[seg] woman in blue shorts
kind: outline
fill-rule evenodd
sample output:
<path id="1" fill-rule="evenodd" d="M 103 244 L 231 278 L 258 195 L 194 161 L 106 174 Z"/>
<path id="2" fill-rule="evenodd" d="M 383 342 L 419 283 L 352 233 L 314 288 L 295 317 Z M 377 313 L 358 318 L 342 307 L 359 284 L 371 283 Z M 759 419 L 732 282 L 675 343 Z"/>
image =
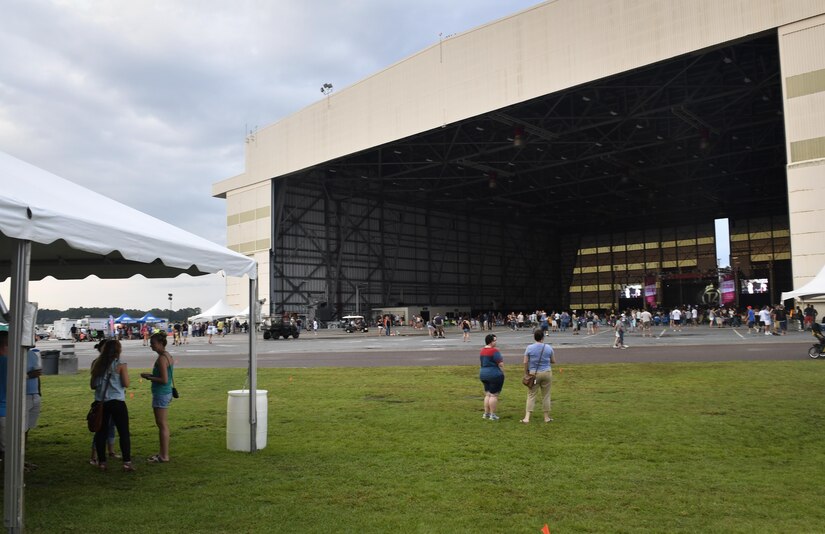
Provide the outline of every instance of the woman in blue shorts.
<path id="1" fill-rule="evenodd" d="M 158 355 L 151 373 L 141 373 L 141 377 L 151 382 L 152 404 L 155 420 L 159 430 L 160 449 L 158 454 L 149 457 L 148 462 L 153 463 L 162 463 L 170 461 L 169 453 L 170 433 L 168 422 L 168 408 L 172 400 L 173 368 L 173 360 L 166 350 L 167 338 L 165 332 L 153 334 L 150 338 L 150 346 Z"/>
<path id="2" fill-rule="evenodd" d="M 497 337 L 493 334 L 488 334 L 485 339 L 486 345 L 481 349 L 480 356 L 480 379 L 484 386 L 485 395 L 484 402 L 484 411 L 483 418 L 491 420 L 500 420 L 496 413 L 498 397 L 503 387 L 504 380 L 503 361 L 503 357 L 496 347 Z"/>

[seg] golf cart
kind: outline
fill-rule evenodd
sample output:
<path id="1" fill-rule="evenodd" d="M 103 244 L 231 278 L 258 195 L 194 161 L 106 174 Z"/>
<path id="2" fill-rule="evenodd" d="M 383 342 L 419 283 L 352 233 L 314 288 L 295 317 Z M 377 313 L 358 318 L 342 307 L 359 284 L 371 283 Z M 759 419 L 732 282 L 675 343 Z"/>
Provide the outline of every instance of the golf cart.
<path id="1" fill-rule="evenodd" d="M 340 328 L 344 329 L 348 334 L 356 331 L 368 332 L 368 326 L 363 316 L 357 315 L 348 315 L 341 318 L 339 325 Z"/>

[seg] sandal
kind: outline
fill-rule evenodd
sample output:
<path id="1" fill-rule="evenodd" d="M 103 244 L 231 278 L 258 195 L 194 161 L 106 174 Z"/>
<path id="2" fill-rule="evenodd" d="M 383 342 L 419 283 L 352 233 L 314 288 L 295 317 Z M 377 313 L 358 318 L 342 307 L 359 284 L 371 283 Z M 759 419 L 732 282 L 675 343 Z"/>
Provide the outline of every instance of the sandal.
<path id="1" fill-rule="evenodd" d="M 162 459 L 159 455 L 151 455 L 147 460 L 148 463 L 165 463 L 169 461 L 167 460 Z"/>
<path id="2" fill-rule="evenodd" d="M 525 424 L 529 424 L 530 421 L 528 420 L 523 419 L 521 420 L 520 421 L 520 422 Z"/>
<path id="3" fill-rule="evenodd" d="M 136 470 L 133 465 L 129 462 L 124 462 L 123 467 L 123 471 L 128 472 L 133 472 Z"/>

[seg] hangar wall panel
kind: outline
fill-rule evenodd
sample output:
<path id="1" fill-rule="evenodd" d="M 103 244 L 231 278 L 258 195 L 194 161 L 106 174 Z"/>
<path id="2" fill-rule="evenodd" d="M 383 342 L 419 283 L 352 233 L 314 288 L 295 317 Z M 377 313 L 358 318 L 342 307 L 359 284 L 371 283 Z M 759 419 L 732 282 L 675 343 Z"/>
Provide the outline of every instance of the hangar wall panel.
<path id="1" fill-rule="evenodd" d="M 519 229 L 487 224 L 482 220 L 459 219 L 413 207 L 354 197 L 330 198 L 318 184 L 302 176 L 290 187 L 291 179 L 278 181 L 278 186 L 286 189 L 273 256 L 270 297 L 275 309 L 293 313 L 308 313 L 312 302 L 325 301 L 341 315 L 356 312 L 356 285 L 360 299 L 359 311 L 395 305 L 436 305 L 449 302 L 476 311 L 507 308 L 529 310 L 541 305 L 563 305 L 557 272 L 547 266 L 558 249 L 542 244 L 510 238 Z"/>
<path id="2" fill-rule="evenodd" d="M 812 279 L 825 264 L 825 205 L 822 201 L 825 196 L 825 54 L 820 53 L 825 49 L 825 16 L 819 16 L 779 28 L 780 55 L 785 101 L 785 120 L 788 160 L 788 194 L 790 226 L 790 239 L 793 263 L 793 288 L 800 287 Z"/>
<path id="3" fill-rule="evenodd" d="M 247 186 L 229 192 L 226 199 L 227 217 L 227 247 L 252 257 L 258 262 L 259 280 L 259 294 L 262 298 L 269 294 L 269 250 L 271 246 L 271 182 L 264 182 L 251 186 Z M 249 305 L 248 282 L 240 278 L 227 277 L 227 285 L 226 300 L 229 305 L 244 309 Z"/>
<path id="4" fill-rule="evenodd" d="M 314 104 L 255 133 L 247 144 L 245 173 L 214 185 L 212 194 L 222 196 L 232 189 L 295 172 L 316 164 L 422 132 L 493 110 L 696 50 L 815 16 L 823 11 L 821 0 L 706 0 L 687 2 L 680 0 L 556 0 L 448 38 L 425 49 L 345 89 L 338 90 Z"/>

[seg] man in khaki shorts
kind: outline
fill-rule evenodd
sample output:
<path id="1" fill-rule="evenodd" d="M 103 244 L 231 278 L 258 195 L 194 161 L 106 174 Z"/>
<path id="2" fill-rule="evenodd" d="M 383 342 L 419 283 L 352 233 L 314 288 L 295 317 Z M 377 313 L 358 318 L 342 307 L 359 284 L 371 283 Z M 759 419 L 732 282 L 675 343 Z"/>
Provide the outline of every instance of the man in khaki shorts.
<path id="1" fill-rule="evenodd" d="M 651 327 L 652 321 L 652 314 L 646 309 L 641 312 L 640 318 L 642 325 L 642 337 L 652 337 Z"/>

